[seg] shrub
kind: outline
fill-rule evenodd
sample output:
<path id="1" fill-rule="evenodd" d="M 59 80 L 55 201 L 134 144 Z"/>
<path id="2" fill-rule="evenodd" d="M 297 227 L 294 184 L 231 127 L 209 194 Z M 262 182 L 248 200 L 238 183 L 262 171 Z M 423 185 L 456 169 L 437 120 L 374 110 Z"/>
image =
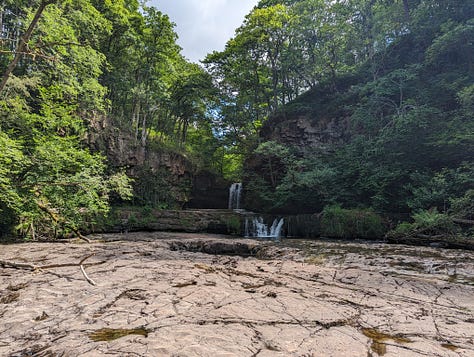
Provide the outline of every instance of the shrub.
<path id="1" fill-rule="evenodd" d="M 227 227 L 227 232 L 230 234 L 235 235 L 239 235 L 242 233 L 241 226 L 241 222 L 239 217 L 237 216 L 232 216 L 224 219 Z"/>
<path id="2" fill-rule="evenodd" d="M 386 230 L 382 218 L 377 214 L 371 210 L 367 209 L 344 209 L 339 206 L 326 206 L 323 211 L 321 222 L 321 231 L 323 236 L 338 238 L 360 238 L 371 239 L 380 238 L 384 236 Z"/>
<path id="3" fill-rule="evenodd" d="M 451 206 L 449 212 L 453 216 L 457 218 L 462 218 L 472 220 L 474 219 L 474 189 L 469 189 L 462 197 L 456 198 L 452 198 L 450 201 Z"/>
<path id="4" fill-rule="evenodd" d="M 428 210 L 422 210 L 412 215 L 413 223 L 402 222 L 392 231 L 391 231 L 386 235 L 390 238 L 409 237 L 419 237 L 428 236 L 432 237 L 441 236 L 452 236 L 459 232 L 459 227 L 454 223 L 449 215 L 444 213 L 439 213 L 436 208 Z"/>
<path id="5" fill-rule="evenodd" d="M 430 234 L 434 234 L 453 233 L 456 229 L 455 225 L 450 217 L 446 214 L 438 212 L 436 208 L 431 210 L 423 210 L 413 214 L 414 224 L 419 230 Z"/>

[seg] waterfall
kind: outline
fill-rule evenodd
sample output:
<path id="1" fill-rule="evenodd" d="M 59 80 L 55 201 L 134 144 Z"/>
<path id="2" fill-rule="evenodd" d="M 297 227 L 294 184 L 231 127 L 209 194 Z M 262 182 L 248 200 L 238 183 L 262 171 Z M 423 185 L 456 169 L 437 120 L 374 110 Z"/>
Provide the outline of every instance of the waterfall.
<path id="1" fill-rule="evenodd" d="M 229 195 L 228 208 L 234 210 L 245 217 L 245 237 L 272 238 L 280 238 L 284 222 L 284 218 L 278 218 L 274 219 L 271 225 L 265 223 L 263 217 L 255 215 L 254 213 L 242 210 L 240 205 L 242 189 L 242 183 L 233 183 L 229 189 Z"/>
<path id="2" fill-rule="evenodd" d="M 234 183 L 230 186 L 229 193 L 229 199 L 228 208 L 231 209 L 240 209 L 240 203 L 242 187 L 242 183 Z"/>
<path id="3" fill-rule="evenodd" d="M 273 238 L 278 238 L 281 236 L 281 232 L 284 222 L 283 218 L 279 219 L 275 219 L 270 227 L 264 223 L 263 217 L 247 217 L 245 223 L 245 237 Z"/>

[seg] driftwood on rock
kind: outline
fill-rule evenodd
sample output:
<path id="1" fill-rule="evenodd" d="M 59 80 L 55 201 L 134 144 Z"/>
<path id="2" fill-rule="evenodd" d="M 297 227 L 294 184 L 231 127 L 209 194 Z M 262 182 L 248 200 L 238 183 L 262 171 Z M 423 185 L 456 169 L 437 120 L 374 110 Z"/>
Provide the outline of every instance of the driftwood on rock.
<path id="1" fill-rule="evenodd" d="M 418 233 L 420 234 L 416 234 L 415 237 L 425 239 L 440 239 L 446 236 L 442 234 L 438 235 L 432 235 L 424 234 Z"/>
<path id="2" fill-rule="evenodd" d="M 83 258 L 79 263 L 50 264 L 48 265 L 37 265 L 25 263 L 18 263 L 7 260 L 0 260 L 0 266 L 7 268 L 22 269 L 34 271 L 38 271 L 56 268 L 67 267 L 79 266 L 82 273 L 86 280 L 92 285 L 97 285 L 95 281 L 90 278 L 86 273 L 84 267 L 84 262 L 96 253 L 92 253 Z M 105 263 L 105 261 L 100 261 L 102 262 L 87 264 L 90 265 L 96 265 Z"/>

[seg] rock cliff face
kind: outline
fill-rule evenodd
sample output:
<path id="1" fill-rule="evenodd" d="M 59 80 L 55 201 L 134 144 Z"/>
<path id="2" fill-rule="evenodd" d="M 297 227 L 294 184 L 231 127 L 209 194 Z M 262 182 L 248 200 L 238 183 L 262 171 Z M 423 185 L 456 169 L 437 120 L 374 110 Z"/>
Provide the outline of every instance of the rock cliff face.
<path id="1" fill-rule="evenodd" d="M 216 175 L 210 172 L 203 171 L 195 175 L 193 179 L 193 186 L 191 194 L 191 198 L 185 207 L 190 208 L 213 209 L 228 209 L 229 191 L 229 187 L 231 183 Z"/>
<path id="2" fill-rule="evenodd" d="M 187 232 L 202 232 L 233 235 L 242 235 L 245 218 L 237 213 L 230 210 L 209 209 L 201 210 L 152 210 L 128 209 L 127 208 L 114 210 L 114 218 L 112 224 L 102 227 L 96 231 L 115 232 L 148 231 Z"/>
<path id="3" fill-rule="evenodd" d="M 170 151 L 159 149 L 151 149 L 148 145 L 144 145 L 129 132 L 121 131 L 117 128 L 116 129 L 108 118 L 101 118 L 90 125 L 88 140 L 90 147 L 105 153 L 113 166 L 120 167 L 128 167 L 133 171 L 134 168 L 141 166 L 148 166 L 156 169 L 165 167 L 172 173 L 179 176 L 192 172 L 192 166 L 188 159 L 183 155 Z"/>
<path id="4" fill-rule="evenodd" d="M 89 125 L 88 145 L 94 150 L 104 153 L 107 157 L 110 166 L 117 168 L 126 168 L 128 175 L 135 179 L 135 196 L 134 205 L 140 206 L 147 205 L 163 208 L 204 208 L 223 209 L 228 207 L 228 191 L 230 183 L 212 173 L 199 171 L 185 155 L 164 148 L 158 143 L 143 143 L 135 138 L 134 133 L 121 130 L 115 127 L 109 118 L 101 117 Z"/>
<path id="5" fill-rule="evenodd" d="M 190 198 L 193 176 L 195 169 L 190 161 L 183 155 L 169 150 L 163 149 L 158 146 L 156 148 L 149 145 L 145 145 L 134 137 L 133 133 L 120 130 L 114 126 L 109 118 L 100 118 L 89 125 L 88 145 L 94 150 L 104 153 L 108 160 L 109 165 L 116 168 L 125 168 L 129 176 L 135 179 L 135 197 L 143 195 L 145 199 L 153 199 L 158 202 L 137 202 L 140 204 L 159 203 L 160 200 L 165 202 L 167 206 L 182 207 Z"/>
<path id="6" fill-rule="evenodd" d="M 302 153 L 318 151 L 326 152 L 331 151 L 336 147 L 346 142 L 349 137 L 349 120 L 347 117 L 337 118 L 330 118 L 326 117 L 320 118 L 316 118 L 309 114 L 293 114 L 281 113 L 270 118 L 263 126 L 260 133 L 261 138 L 265 141 L 275 141 L 295 148 Z"/>
<path id="7" fill-rule="evenodd" d="M 304 94 L 293 102 L 283 107 L 266 121 L 260 131 L 260 142 L 275 142 L 289 148 L 292 155 L 298 158 L 314 158 L 333 153 L 339 147 L 350 141 L 352 129 L 351 120 L 351 113 L 348 109 L 348 105 L 353 99 L 348 91 L 343 95 L 338 92 L 325 92 L 321 89 L 315 89 Z M 244 170 L 244 189 L 245 207 L 257 211 L 268 211 L 285 214 L 313 213 L 320 209 L 317 205 L 309 207 L 302 207 L 297 203 L 288 202 L 276 208 L 270 202 L 264 202 L 266 198 L 271 197 L 287 173 L 288 163 L 285 157 L 280 157 L 277 149 L 274 153 L 270 148 L 268 155 L 251 154 L 246 159 Z M 305 168 L 303 166 L 298 169 L 301 173 Z"/>

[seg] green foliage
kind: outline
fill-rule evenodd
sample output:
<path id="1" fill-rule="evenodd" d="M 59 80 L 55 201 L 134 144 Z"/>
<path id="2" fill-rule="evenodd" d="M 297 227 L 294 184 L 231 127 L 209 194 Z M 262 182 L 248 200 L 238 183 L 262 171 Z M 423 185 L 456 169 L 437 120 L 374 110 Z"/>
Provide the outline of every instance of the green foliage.
<path id="1" fill-rule="evenodd" d="M 165 168 L 156 170 L 145 166 L 135 173 L 136 178 L 133 184 L 134 192 L 132 203 L 137 206 L 142 207 L 151 207 L 159 209 L 179 209 L 184 203 L 188 201 L 191 186 L 190 182 L 182 181 L 178 180 L 174 175 Z"/>
<path id="2" fill-rule="evenodd" d="M 453 233 L 456 229 L 454 224 L 451 219 L 448 215 L 443 213 L 439 213 L 435 208 L 430 210 L 422 210 L 417 212 L 413 214 L 414 226 L 418 229 L 428 234 L 433 235 L 444 233 Z"/>
<path id="3" fill-rule="evenodd" d="M 225 223 L 227 228 L 227 232 L 228 232 L 233 235 L 241 235 L 242 231 L 241 228 L 241 224 L 240 217 L 238 216 L 231 216 L 227 218 L 225 218 Z"/>
<path id="4" fill-rule="evenodd" d="M 383 237 L 386 231 L 382 218 L 374 212 L 370 210 L 354 209 L 344 209 L 339 206 L 326 206 L 322 212 L 321 225 L 321 234 L 324 236 L 338 238 L 354 238 L 379 239 Z"/>
<path id="5" fill-rule="evenodd" d="M 0 96 L 0 225 L 2 232 L 18 231 L 26 236 L 66 235 L 80 227 L 89 225 L 109 210 L 109 200 L 130 196 L 131 181 L 111 164 L 107 169 L 103 155 L 85 148 L 98 131 L 109 143 L 96 146 L 138 152 L 142 157 L 155 150 L 171 158 L 188 158 L 194 170 L 206 170 L 236 181 L 246 178 L 247 201 L 260 210 L 314 212 L 337 202 L 345 207 L 372 207 L 379 212 L 402 214 L 425 211 L 431 207 L 463 219 L 472 219 L 473 161 L 474 125 L 473 8 L 469 1 L 301 0 L 262 0 L 246 19 L 223 51 L 210 54 L 204 62 L 207 70 L 182 58 L 173 24 L 167 15 L 136 0 L 128 1 L 69 0 L 53 2 L 46 7 L 21 58 Z M 278 109 L 281 122 L 290 114 L 312 119 L 314 129 L 325 123 L 350 123 L 344 146 L 327 145 L 322 149 L 290 147 L 283 140 L 262 141 L 271 128 L 266 119 Z M 136 177 L 134 204 L 160 208 L 181 206 L 189 198 L 190 178 L 178 179 L 169 169 L 157 170 L 146 167 L 129 167 Z M 4 73 L 40 1 L 5 1 L 1 7 L 2 32 L 0 70 Z M 415 217 L 416 229 L 436 226 L 443 218 Z M 243 172 L 244 163 L 254 160 L 261 172 Z M 111 125 L 103 131 L 100 122 L 106 116 Z M 321 132 L 322 143 L 332 133 Z"/>
<path id="6" fill-rule="evenodd" d="M 292 147 L 292 165 L 282 165 L 269 176 L 269 165 L 264 161 L 252 167 L 261 167 L 258 178 L 255 172 L 248 173 L 253 193 L 266 210 L 317 212 L 325 205 L 338 203 L 346 207 L 366 206 L 387 214 L 398 216 L 435 207 L 444 212 L 448 212 L 453 202 L 464 196 L 466 192 L 474 187 L 472 167 L 474 154 L 473 90 L 474 74 L 472 63 L 473 53 L 469 40 L 472 36 L 472 8 L 457 1 L 451 1 L 443 5 L 439 2 L 411 2 L 407 13 L 402 1 L 391 2 L 356 0 L 349 2 L 350 6 L 334 14 L 339 2 L 329 5 L 323 2 L 301 0 L 285 4 L 292 9 L 301 8 L 301 15 L 295 14 L 295 21 L 307 27 L 292 28 L 303 39 L 312 34 L 314 43 L 324 49 L 324 34 L 330 29 L 318 30 L 324 23 L 323 14 L 334 15 L 334 30 L 345 29 L 350 53 L 355 54 L 357 59 L 342 59 L 334 78 L 320 69 L 307 54 L 305 63 L 321 77 L 310 91 L 280 110 L 264 127 L 264 136 L 273 141 L 279 130 L 284 131 L 286 117 L 302 117 L 316 128 L 324 127 L 330 122 L 345 128 L 346 142 L 340 146 L 323 140 L 319 148 Z M 352 13 L 350 30 L 343 25 L 338 26 L 337 15 L 344 19 L 345 11 Z M 261 156 L 260 150 L 255 150 L 253 160 Z M 315 23 L 303 22 L 312 17 Z M 463 6 L 464 13 L 456 9 Z"/>
<path id="7" fill-rule="evenodd" d="M 434 64 L 441 66 L 462 66 L 467 65 L 467 67 L 472 66 L 474 58 L 474 50 L 469 42 L 474 36 L 474 20 L 471 19 L 465 23 L 460 24 L 450 20 L 445 23 L 441 26 L 441 35 L 436 37 L 432 45 L 428 48 L 426 53 L 428 62 Z"/>
<path id="8" fill-rule="evenodd" d="M 474 189 L 469 189 L 463 196 L 454 198 L 450 198 L 450 207 L 449 214 L 454 217 L 463 219 L 474 220 Z"/>
<path id="9" fill-rule="evenodd" d="M 455 224 L 450 216 L 444 213 L 439 213 L 435 208 L 430 210 L 420 210 L 412 215 L 413 222 L 409 223 L 405 222 L 399 224 L 394 230 L 389 232 L 388 236 L 392 238 L 419 237 L 441 237 L 445 238 L 454 236 L 462 230 Z"/>
<path id="10" fill-rule="evenodd" d="M 85 122 L 105 107 L 104 95 L 105 89 L 98 80 L 105 57 L 92 46 L 96 40 L 88 31 L 108 33 L 109 29 L 105 20 L 89 2 L 80 0 L 50 5 L 46 8 L 29 44 L 30 50 L 37 50 L 42 59 L 38 61 L 32 53 L 16 68 L 0 98 L 0 114 L 2 121 L 0 128 L 0 208 L 3 212 L 0 221 L 2 233 L 14 232 L 22 236 L 31 238 L 65 236 L 93 224 L 98 217 L 107 213 L 109 209 L 109 196 L 113 191 L 125 199 L 131 197 L 130 179 L 121 173 L 107 175 L 103 155 L 91 153 L 83 144 L 81 140 L 86 130 Z M 27 24 L 36 8 L 23 8 L 23 20 Z"/>
<path id="11" fill-rule="evenodd" d="M 470 165 L 465 163 L 454 169 L 443 169 L 439 172 L 429 174 L 425 173 L 424 175 L 418 172 L 413 173 L 412 182 L 408 186 L 413 195 L 407 201 L 408 205 L 415 211 L 428 207 L 435 207 L 439 210 L 446 212 L 447 208 L 452 204 L 449 202 L 465 195 L 469 188 L 474 186 L 474 168 Z"/>

